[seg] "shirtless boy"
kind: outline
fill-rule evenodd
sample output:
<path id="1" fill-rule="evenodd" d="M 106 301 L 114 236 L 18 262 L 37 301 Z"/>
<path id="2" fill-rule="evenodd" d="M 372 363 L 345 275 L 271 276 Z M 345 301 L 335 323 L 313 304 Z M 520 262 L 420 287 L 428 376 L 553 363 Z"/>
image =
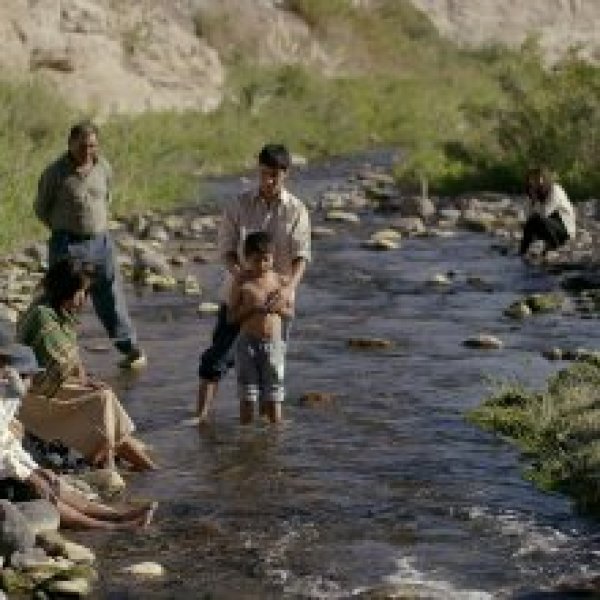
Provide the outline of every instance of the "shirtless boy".
<path id="1" fill-rule="evenodd" d="M 244 245 L 245 268 L 233 284 L 230 307 L 230 318 L 241 326 L 236 349 L 236 366 L 240 404 L 240 422 L 245 425 L 253 420 L 256 402 L 260 403 L 258 412 L 272 423 L 280 422 L 282 418 L 282 403 L 284 399 L 285 329 L 287 322 L 293 315 L 292 303 L 273 302 L 273 298 L 284 283 L 284 278 L 273 270 L 273 242 L 269 233 L 255 231 L 247 236 Z"/>

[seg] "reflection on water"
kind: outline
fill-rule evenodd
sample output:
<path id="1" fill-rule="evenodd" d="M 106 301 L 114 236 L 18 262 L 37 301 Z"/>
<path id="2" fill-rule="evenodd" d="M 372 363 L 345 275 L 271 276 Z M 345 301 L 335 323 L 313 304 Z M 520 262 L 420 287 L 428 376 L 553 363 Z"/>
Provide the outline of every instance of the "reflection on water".
<path id="1" fill-rule="evenodd" d="M 162 502 L 156 526 L 141 536 L 87 534 L 82 538 L 98 549 L 102 578 L 98 598 L 380 598 L 392 590 L 416 598 L 502 598 L 548 585 L 561 575 L 599 567 L 595 549 L 587 540 L 595 525 L 573 514 L 569 501 L 562 496 L 542 493 L 521 478 L 518 454 L 509 444 L 464 422 L 463 411 L 476 405 L 488 389 L 490 378 L 517 378 L 532 386 L 540 385 L 555 366 L 542 359 L 539 351 L 552 345 L 586 346 L 599 324 L 573 316 L 544 315 L 517 325 L 502 317 L 502 310 L 520 293 L 552 287 L 550 278 L 490 249 L 491 237 L 462 233 L 451 239 L 408 239 L 398 252 L 372 253 L 360 249 L 358 240 L 383 222 L 372 218 L 360 231 L 345 227 L 338 237 L 317 241 L 314 260 L 300 298 L 289 357 L 286 423 L 278 429 L 260 424 L 243 429 L 238 426 L 233 376 L 221 386 L 214 421 L 200 433 L 181 424 L 195 405 L 197 353 L 208 342 L 213 320 L 197 318 L 194 299 L 164 293 L 131 298 L 132 311 L 149 356 L 149 369 L 138 377 L 115 374 L 114 355 L 90 355 L 88 359 L 118 387 L 144 438 L 154 446 L 164 468 L 157 473 L 132 477 L 130 494 L 157 498 Z M 121 566 L 145 560 L 161 561 L 169 575 L 159 583 L 136 583 L 117 573 Z M 460 345 L 464 338 L 484 330 L 504 339 L 505 349 L 493 352 L 472 351 Z M 347 348 L 346 339 L 365 335 L 393 340 L 392 349 L 367 353 Z M 330 171 L 323 169 L 295 178 L 300 193 L 305 178 L 307 196 L 329 182 Z M 308 389 L 335 393 L 334 402 L 318 407 L 301 406 L 296 399 Z M 215 299 L 217 270 L 214 265 L 197 266 L 208 300 Z M 446 291 L 426 284 L 433 273 L 455 271 L 454 284 Z M 85 337 L 103 339 L 99 326 L 90 315 L 86 320 Z M 492 291 L 477 289 L 467 282 L 468 274 L 481 277 Z"/>

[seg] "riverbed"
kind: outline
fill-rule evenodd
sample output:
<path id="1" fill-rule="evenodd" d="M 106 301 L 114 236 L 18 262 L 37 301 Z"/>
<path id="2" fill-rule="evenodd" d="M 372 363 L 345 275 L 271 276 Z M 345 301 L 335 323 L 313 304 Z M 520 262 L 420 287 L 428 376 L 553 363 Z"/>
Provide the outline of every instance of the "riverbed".
<path id="1" fill-rule="evenodd" d="M 398 250 L 375 252 L 361 248 L 361 241 L 386 224 L 386 216 L 364 213 L 360 225 L 335 224 L 336 235 L 314 241 L 314 259 L 302 287 L 288 355 L 285 422 L 280 428 L 262 424 L 239 427 L 233 373 L 222 384 L 212 421 L 200 431 L 184 423 L 195 406 L 198 354 L 209 342 L 214 318 L 197 316 L 198 298 L 168 292 L 140 294 L 129 288 L 130 309 L 149 357 L 149 368 L 138 375 L 117 373 L 115 353 L 88 352 L 85 361 L 112 383 L 163 467 L 156 473 L 131 476 L 128 495 L 160 500 L 156 523 L 144 534 L 83 534 L 78 537 L 98 551 L 100 576 L 96 598 L 169 599 L 384 598 L 393 591 L 411 598 L 469 599 L 524 597 L 555 583 L 562 576 L 599 570 L 597 523 L 575 513 L 567 497 L 542 492 L 521 476 L 527 465 L 511 444 L 470 424 L 464 417 L 501 380 L 517 380 L 535 388 L 563 363 L 544 360 L 540 352 L 551 347 L 591 347 L 600 332 L 600 321 L 567 310 L 515 322 L 502 315 L 505 307 L 526 293 L 554 289 L 556 276 L 498 252 L 490 235 L 458 231 L 451 237 L 419 237 L 403 240 Z M 296 173 L 289 187 L 312 203 L 321 191 L 346 179 L 364 160 L 386 162 L 390 157 L 377 154 L 305 168 Z M 142 582 L 118 573 L 121 567 L 140 561 L 157 561 L 167 569 L 164 579 Z M 203 285 L 202 300 L 217 301 L 219 266 L 211 262 L 192 267 Z M 207 192 L 217 203 L 244 184 L 237 177 L 207 182 Z M 462 340 L 485 331 L 505 342 L 501 350 L 468 349 Z M 104 333 L 90 312 L 85 316 L 81 342 L 88 347 L 105 343 Z M 348 338 L 379 337 L 391 341 L 390 348 L 370 350 L 349 348 Z M 302 405 L 298 400 L 307 390 L 331 393 L 332 399 L 319 405 Z M 437 273 L 450 273 L 450 285 L 434 286 L 429 281 Z"/>

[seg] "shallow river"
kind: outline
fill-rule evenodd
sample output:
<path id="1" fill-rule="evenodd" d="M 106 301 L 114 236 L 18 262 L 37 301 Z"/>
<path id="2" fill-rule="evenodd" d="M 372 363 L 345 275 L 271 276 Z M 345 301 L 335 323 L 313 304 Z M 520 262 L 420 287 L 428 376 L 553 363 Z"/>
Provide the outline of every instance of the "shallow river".
<path id="1" fill-rule="evenodd" d="M 115 353 L 87 355 L 88 362 L 115 385 L 143 435 L 154 447 L 163 467 L 158 473 L 131 477 L 130 495 L 157 498 L 162 503 L 154 526 L 145 534 L 87 534 L 79 538 L 98 550 L 101 577 L 96 598 L 168 599 L 377 598 L 385 590 L 406 590 L 406 598 L 529 598 L 562 576 L 600 568 L 596 524 L 576 514 L 564 496 L 542 493 L 520 476 L 525 465 L 512 445 L 465 422 L 465 411 L 477 405 L 497 379 L 518 379 L 536 387 L 559 365 L 543 360 L 539 351 L 552 346 L 593 346 L 600 330 L 600 320 L 584 320 L 574 313 L 536 317 L 518 325 L 502 316 L 502 310 L 521 293 L 552 288 L 552 277 L 491 249 L 493 237 L 462 232 L 450 239 L 424 238 L 406 240 L 399 251 L 375 253 L 360 248 L 360 241 L 385 221 L 365 214 L 362 226 L 336 226 L 340 235 L 315 242 L 314 262 L 303 286 L 289 352 L 286 421 L 280 429 L 259 424 L 242 429 L 238 424 L 233 375 L 228 377 L 220 391 L 214 421 L 201 433 L 180 423 L 189 416 L 195 402 L 198 349 L 207 345 L 214 319 L 197 317 L 196 298 L 167 293 L 130 295 L 132 313 L 149 356 L 149 368 L 139 376 L 116 374 Z M 301 171 L 290 186 L 308 199 L 355 169 L 356 161 L 347 160 Z M 145 560 L 159 561 L 168 570 L 165 579 L 145 584 L 117 574 L 121 566 Z M 483 331 L 495 334 L 506 343 L 502 351 L 469 350 L 460 344 L 467 336 Z M 358 351 L 347 347 L 348 337 L 381 336 L 394 342 L 391 350 Z M 204 287 L 203 300 L 216 300 L 217 266 L 209 264 L 195 267 Z M 334 402 L 318 407 L 301 406 L 296 399 L 309 389 L 334 393 Z M 87 315 L 81 343 L 101 342 L 105 339 L 94 317 Z M 455 271 L 454 284 L 444 291 L 426 284 L 433 273 Z M 212 182 L 212 196 L 218 199 L 239 187 L 239 179 Z M 494 288 L 490 293 L 467 284 L 466 275 L 479 276 Z"/>

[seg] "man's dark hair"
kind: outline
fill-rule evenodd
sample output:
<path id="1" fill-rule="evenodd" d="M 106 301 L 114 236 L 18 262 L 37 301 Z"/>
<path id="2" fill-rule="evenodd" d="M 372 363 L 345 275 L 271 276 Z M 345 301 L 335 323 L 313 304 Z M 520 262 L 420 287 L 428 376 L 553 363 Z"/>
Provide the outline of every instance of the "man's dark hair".
<path id="1" fill-rule="evenodd" d="M 267 232 L 259 231 L 248 234 L 245 240 L 244 247 L 244 253 L 246 257 L 259 254 L 266 254 L 273 251 L 273 237 Z"/>
<path id="2" fill-rule="evenodd" d="M 261 150 L 258 156 L 259 164 L 271 168 L 285 170 L 289 168 L 291 161 L 289 152 L 285 146 L 281 144 L 266 144 Z"/>
<path id="3" fill-rule="evenodd" d="M 93 134 L 97 136 L 99 132 L 97 127 L 91 120 L 87 119 L 79 122 L 72 126 L 69 133 L 69 141 L 72 141 L 88 135 Z"/>
<path id="4" fill-rule="evenodd" d="M 58 311 L 65 301 L 72 299 L 79 290 L 87 288 L 91 281 L 91 275 L 90 268 L 85 266 L 81 261 L 76 261 L 71 258 L 64 258 L 51 265 L 43 280 L 43 287 L 45 298 L 51 307 Z"/>

